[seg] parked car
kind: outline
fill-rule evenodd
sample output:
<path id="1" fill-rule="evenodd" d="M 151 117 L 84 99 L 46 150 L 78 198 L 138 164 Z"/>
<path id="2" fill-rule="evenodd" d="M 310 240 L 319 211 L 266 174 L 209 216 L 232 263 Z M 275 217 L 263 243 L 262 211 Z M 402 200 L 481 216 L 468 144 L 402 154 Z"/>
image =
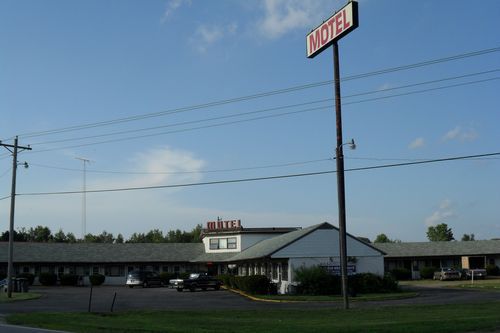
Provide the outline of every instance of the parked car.
<path id="1" fill-rule="evenodd" d="M 177 291 L 181 292 L 185 289 L 189 289 L 190 291 L 194 291 L 199 288 L 203 290 L 207 290 L 208 288 L 212 288 L 215 290 L 219 290 L 221 285 L 222 285 L 221 281 L 220 281 L 206 273 L 191 273 L 188 279 L 184 279 L 182 280 L 178 279 L 173 281 L 177 290 Z"/>
<path id="2" fill-rule="evenodd" d="M 447 280 L 457 280 L 461 278 L 461 276 L 460 272 L 452 268 L 441 268 L 440 270 L 435 272 L 433 278 L 435 280 L 442 280 L 440 281 Z"/>
<path id="3" fill-rule="evenodd" d="M 135 271 L 130 271 L 127 277 L 126 285 L 132 288 L 135 286 L 149 287 L 152 286 L 163 286 L 163 282 L 158 273 L 153 271 L 141 271 L 137 270 Z"/>
<path id="4" fill-rule="evenodd" d="M 462 275 L 463 278 L 468 279 L 485 279 L 487 275 L 487 273 L 486 269 L 464 269 Z"/>

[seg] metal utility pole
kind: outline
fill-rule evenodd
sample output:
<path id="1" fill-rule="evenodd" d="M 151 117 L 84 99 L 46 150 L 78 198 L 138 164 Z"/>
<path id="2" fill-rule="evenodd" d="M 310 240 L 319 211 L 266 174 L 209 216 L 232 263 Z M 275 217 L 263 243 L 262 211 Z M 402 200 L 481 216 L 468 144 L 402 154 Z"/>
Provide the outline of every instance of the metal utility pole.
<path id="1" fill-rule="evenodd" d="M 91 162 L 90 160 L 85 158 L 79 157 L 74 157 L 77 159 L 83 162 L 83 180 L 82 201 L 82 240 L 83 240 L 86 234 L 86 164 Z"/>
<path id="2" fill-rule="evenodd" d="M 10 298 L 12 297 L 12 287 L 13 267 L 14 233 L 14 226 L 15 206 L 16 184 L 16 174 L 18 162 L 17 159 L 18 150 L 32 150 L 29 146 L 25 147 L 21 146 L 18 146 L 18 137 L 16 136 L 14 141 L 14 145 L 4 144 L 0 141 L 0 146 L 4 147 L 11 152 L 13 157 L 12 176 L 11 198 L 10 215 L 9 234 L 8 269 L 7 277 L 8 281 L 7 290 L 7 297 Z M 23 164 L 27 167 L 29 165 L 26 163 Z"/>
<path id="3" fill-rule="evenodd" d="M 336 115 L 336 124 L 337 142 L 336 153 L 338 202 L 339 218 L 339 240 L 340 254 L 341 276 L 341 280 L 344 308 L 349 309 L 348 292 L 347 257 L 346 220 L 345 199 L 344 157 L 343 152 L 342 123 L 341 112 L 340 82 L 339 55 L 337 42 L 333 42 L 334 77 L 335 107 Z"/>
<path id="4" fill-rule="evenodd" d="M 343 150 L 342 131 L 341 108 L 340 83 L 338 40 L 358 27 L 358 3 L 355 1 L 349 1 L 345 6 L 335 13 L 316 28 L 311 31 L 306 37 L 306 54 L 308 58 L 313 58 L 333 44 L 334 80 L 336 122 L 337 139 L 336 152 L 338 201 L 339 219 L 339 250 L 341 270 L 342 290 L 344 305 L 345 310 L 349 308 L 348 293 L 346 226 L 345 197 L 344 169 Z"/>

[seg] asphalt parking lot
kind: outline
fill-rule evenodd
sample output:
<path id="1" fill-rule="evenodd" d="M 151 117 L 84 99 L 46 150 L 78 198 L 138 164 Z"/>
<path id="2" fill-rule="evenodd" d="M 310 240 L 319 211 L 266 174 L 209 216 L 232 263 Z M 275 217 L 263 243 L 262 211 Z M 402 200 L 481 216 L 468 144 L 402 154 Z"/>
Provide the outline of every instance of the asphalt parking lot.
<path id="1" fill-rule="evenodd" d="M 92 293 L 91 312 L 110 312 L 115 292 L 116 296 L 113 311 L 142 310 L 220 310 L 229 309 L 246 310 L 268 308 L 276 309 L 325 307 L 336 308 L 342 307 L 341 302 L 292 303 L 274 303 L 255 301 L 226 290 L 212 291 L 214 290 L 191 292 L 187 291 L 181 292 L 168 288 L 135 288 L 131 289 L 123 286 L 102 286 L 93 288 Z M 31 291 L 43 295 L 38 299 L 8 303 L 0 303 L 0 316 L 12 313 L 41 312 L 84 312 L 88 310 L 90 291 L 90 287 L 32 287 Z M 353 298 L 350 306 L 360 308 L 386 306 L 398 306 L 424 304 L 449 304 L 494 301 L 500 301 L 500 293 L 460 289 L 416 287 L 419 296 L 413 298 L 372 302 L 356 302 Z"/>

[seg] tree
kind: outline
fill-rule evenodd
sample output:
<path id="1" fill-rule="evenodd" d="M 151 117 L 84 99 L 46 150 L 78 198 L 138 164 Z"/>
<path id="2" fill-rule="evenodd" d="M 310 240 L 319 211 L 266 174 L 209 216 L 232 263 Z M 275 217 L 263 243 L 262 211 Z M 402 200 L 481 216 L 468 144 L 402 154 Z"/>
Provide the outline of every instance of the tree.
<path id="1" fill-rule="evenodd" d="M 427 234 L 427 238 L 431 241 L 449 241 L 454 240 L 453 233 L 450 227 L 449 229 L 447 225 L 448 224 L 442 223 L 435 226 L 430 226 L 428 229 Z"/>
<path id="2" fill-rule="evenodd" d="M 122 234 L 120 233 L 119 233 L 116 238 L 115 241 L 115 243 L 121 244 L 124 243 L 124 239 Z"/>
<path id="3" fill-rule="evenodd" d="M 475 241 L 475 235 L 473 234 L 465 234 L 463 235 L 461 240 L 464 241 Z"/>
<path id="4" fill-rule="evenodd" d="M 48 242 L 52 240 L 53 238 L 51 231 L 48 227 L 44 227 L 39 225 L 35 228 L 30 228 L 29 233 L 29 241 L 36 242 Z"/>
<path id="5" fill-rule="evenodd" d="M 66 243 L 67 241 L 67 237 L 65 233 L 64 233 L 62 229 L 58 229 L 60 230 L 58 232 L 54 234 L 53 239 L 54 242 L 61 243 Z"/>
<path id="6" fill-rule="evenodd" d="M 383 233 L 378 235 L 377 234 L 375 241 L 374 239 L 374 243 L 393 243 L 394 241 L 390 239 Z"/>

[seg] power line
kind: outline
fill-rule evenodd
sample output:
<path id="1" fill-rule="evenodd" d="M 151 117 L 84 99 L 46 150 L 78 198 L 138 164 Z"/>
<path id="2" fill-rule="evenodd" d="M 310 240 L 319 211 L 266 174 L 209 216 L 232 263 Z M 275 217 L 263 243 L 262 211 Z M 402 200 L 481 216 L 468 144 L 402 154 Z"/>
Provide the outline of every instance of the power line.
<path id="1" fill-rule="evenodd" d="M 125 171 L 95 170 L 87 169 L 86 171 L 89 173 L 116 174 L 148 175 L 161 175 L 184 174 L 193 174 L 214 173 L 240 171 L 262 169 L 284 167 L 301 165 L 314 163 L 327 161 L 331 161 L 333 158 L 326 158 L 320 159 L 312 160 L 269 165 L 249 167 L 210 170 L 188 171 L 162 172 L 145 172 Z M 34 163 L 30 162 L 30 166 L 37 166 L 45 168 L 61 170 L 70 171 L 81 172 L 81 169 L 67 168 Z"/>
<path id="2" fill-rule="evenodd" d="M 19 196 L 31 196 L 54 195 L 63 195 L 87 193 L 123 192 L 128 191 L 144 190 L 161 189 L 187 187 L 225 184 L 270 180 L 322 175 L 336 173 L 335 169 L 327 171 L 312 172 L 306 173 L 292 174 L 273 176 L 249 178 L 244 178 L 228 180 L 223 180 L 206 182 L 190 183 L 152 186 L 119 188 L 109 189 L 102 189 L 82 191 L 70 191 L 48 192 L 38 192 L 24 193 L 16 194 Z M 429 160 L 399 163 L 372 166 L 346 169 L 345 171 L 347 172 L 372 170 L 377 169 L 398 167 L 423 164 L 469 159 L 496 156 L 500 155 L 500 151 L 499 152 L 491 153 L 474 155 L 470 155 Z"/>
<path id="3" fill-rule="evenodd" d="M 95 135 L 46 141 L 32 143 L 32 145 L 40 145 L 82 140 L 134 133 L 148 131 L 165 128 L 187 125 L 231 118 L 254 114 L 263 113 L 302 106 L 316 104 L 330 101 L 334 98 L 328 98 L 326 99 L 317 100 L 269 108 L 253 111 L 222 116 L 208 118 L 181 122 L 163 125 L 144 128 L 120 131 Z M 409 88 L 412 87 L 436 83 L 464 78 L 492 73 L 500 71 L 500 68 L 491 70 L 466 74 L 462 75 L 427 81 L 421 82 L 395 87 L 393 87 L 364 92 L 343 96 L 344 99 L 385 92 Z M 361 102 L 354 102 L 351 104 L 359 103 Z"/>
<path id="4" fill-rule="evenodd" d="M 40 149 L 30 153 L 32 154 L 73 148 L 77 148 L 101 144 L 116 142 L 120 142 L 156 136 L 185 132 L 203 129 L 218 127 L 235 124 L 259 120 L 280 117 L 307 112 L 330 109 L 333 105 L 328 105 L 326 106 L 306 109 L 263 116 L 214 124 L 194 127 L 170 131 L 155 133 L 134 136 L 118 138 L 94 142 L 46 149 Z M 416 94 L 468 85 L 482 83 L 500 79 L 500 76 L 486 79 L 473 81 L 451 85 L 426 89 L 403 93 L 379 97 L 344 103 L 342 105 L 344 106 L 368 102 Z"/>
<path id="5" fill-rule="evenodd" d="M 24 133 L 20 135 L 25 138 L 41 136 L 79 130 L 97 127 L 106 126 L 127 122 L 162 116 L 177 113 L 217 106 L 250 100 L 307 89 L 328 85 L 332 83 L 332 80 L 318 82 L 296 86 L 239 97 L 227 99 L 185 107 L 178 108 L 157 112 L 144 114 L 104 121 L 71 126 L 42 131 Z M 379 75 L 431 65 L 477 56 L 500 51 L 500 46 L 495 48 L 485 49 L 477 51 L 465 53 L 447 57 L 424 61 L 412 64 L 400 66 L 349 76 L 342 78 L 342 81 L 349 81 Z"/>

